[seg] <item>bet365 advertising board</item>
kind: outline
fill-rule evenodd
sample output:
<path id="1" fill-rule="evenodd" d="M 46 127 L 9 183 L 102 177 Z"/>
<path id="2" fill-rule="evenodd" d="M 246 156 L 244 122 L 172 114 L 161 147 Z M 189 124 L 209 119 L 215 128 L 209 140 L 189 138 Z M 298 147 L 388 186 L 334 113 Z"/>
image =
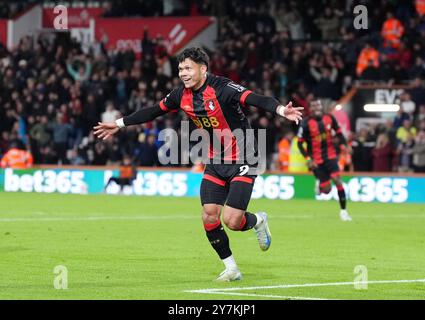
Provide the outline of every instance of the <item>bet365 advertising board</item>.
<path id="1" fill-rule="evenodd" d="M 87 169 L 38 169 L 20 170 L 6 169 L 0 171 L 0 192 L 29 192 L 79 194 L 94 194 L 99 193 L 135 195 L 144 196 L 157 196 L 198 197 L 203 173 L 194 173 L 186 171 L 150 170 L 139 170 L 132 186 L 127 186 L 121 191 L 119 186 L 113 181 L 105 191 L 105 186 L 110 177 L 119 175 L 118 170 Z M 358 176 L 342 176 L 349 200 L 357 202 L 408 203 L 425 203 L 425 176 Z M 315 181 L 313 175 L 265 174 L 256 178 L 252 198 L 265 198 L 273 200 L 308 199 L 328 200 L 337 199 L 337 192 L 334 186 L 331 194 L 316 196 L 314 190 Z"/>

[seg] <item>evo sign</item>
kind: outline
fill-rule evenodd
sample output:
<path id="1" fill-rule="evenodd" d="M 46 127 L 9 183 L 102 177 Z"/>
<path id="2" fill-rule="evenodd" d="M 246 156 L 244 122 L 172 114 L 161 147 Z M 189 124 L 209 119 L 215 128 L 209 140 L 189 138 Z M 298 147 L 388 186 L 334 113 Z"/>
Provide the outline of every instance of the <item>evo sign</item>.
<path id="1" fill-rule="evenodd" d="M 400 95 L 404 90 L 400 89 L 376 89 L 375 92 L 374 99 L 376 104 L 395 104 L 397 100 Z"/>

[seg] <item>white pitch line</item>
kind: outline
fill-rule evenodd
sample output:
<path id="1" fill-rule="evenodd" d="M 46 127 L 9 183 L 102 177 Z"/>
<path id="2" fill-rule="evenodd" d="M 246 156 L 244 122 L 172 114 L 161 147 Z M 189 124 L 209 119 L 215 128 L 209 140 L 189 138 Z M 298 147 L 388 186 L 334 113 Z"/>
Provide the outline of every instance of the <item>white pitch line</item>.
<path id="1" fill-rule="evenodd" d="M 416 214 L 396 215 L 372 215 L 374 214 L 368 215 L 352 215 L 356 218 L 367 219 L 375 218 L 390 219 L 405 219 L 418 218 L 425 219 L 425 213 L 421 214 Z"/>
<path id="2" fill-rule="evenodd" d="M 185 292 L 198 293 L 226 292 L 236 291 L 253 290 L 266 289 L 289 288 L 312 287 L 335 286 L 351 285 L 374 284 L 404 283 L 425 283 L 425 279 L 416 279 L 414 280 L 382 280 L 359 282 L 342 282 L 320 283 L 294 284 L 279 285 L 271 286 L 242 287 L 230 288 L 215 288 L 195 290 L 190 290 Z"/>
<path id="3" fill-rule="evenodd" d="M 215 291 L 213 292 L 203 292 L 201 293 L 208 294 L 228 295 L 235 296 L 246 296 L 255 297 L 274 298 L 281 299 L 300 300 L 332 300 L 334 299 L 320 298 L 309 297 L 291 296 L 271 295 L 255 294 L 243 293 L 233 292 L 229 292 Z M 194 293 L 191 291 L 186 291 L 184 292 L 189 292 Z"/>

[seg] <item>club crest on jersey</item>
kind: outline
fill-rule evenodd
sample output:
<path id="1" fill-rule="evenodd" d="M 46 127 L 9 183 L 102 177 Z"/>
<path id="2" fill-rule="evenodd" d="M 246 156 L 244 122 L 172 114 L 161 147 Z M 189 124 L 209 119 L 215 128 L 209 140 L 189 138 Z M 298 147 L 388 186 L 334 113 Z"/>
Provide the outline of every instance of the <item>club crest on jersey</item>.
<path id="1" fill-rule="evenodd" d="M 211 100 L 210 102 L 209 100 L 208 106 L 211 111 L 213 111 L 215 108 L 214 102 Z"/>

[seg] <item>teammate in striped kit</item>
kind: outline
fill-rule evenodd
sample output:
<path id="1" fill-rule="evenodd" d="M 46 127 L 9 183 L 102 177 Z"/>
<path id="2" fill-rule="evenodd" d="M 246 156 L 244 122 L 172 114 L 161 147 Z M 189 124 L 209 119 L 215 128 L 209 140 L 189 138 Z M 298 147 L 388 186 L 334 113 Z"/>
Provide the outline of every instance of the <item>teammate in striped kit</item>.
<path id="1" fill-rule="evenodd" d="M 246 211 L 251 195 L 256 175 L 251 172 L 252 159 L 257 151 L 257 143 L 251 139 L 247 139 L 244 134 L 236 136 L 233 131 L 240 128 L 239 132 L 244 132 L 251 127 L 242 109 L 246 105 L 251 105 L 279 115 L 297 123 L 301 120 L 301 108 L 292 107 L 292 102 L 285 106 L 281 105 L 276 99 L 256 94 L 226 78 L 216 76 L 207 72 L 209 59 L 205 52 L 199 48 L 190 48 L 184 50 L 178 57 L 179 76 L 183 83 L 172 91 L 155 106 L 143 108 L 130 115 L 120 119 L 113 123 L 100 123 L 94 129 L 97 136 L 104 139 L 118 132 L 120 128 L 150 121 L 159 116 L 182 109 L 198 128 L 209 133 L 209 161 L 206 165 L 200 192 L 203 210 L 202 218 L 207 237 L 224 264 L 226 269 L 218 276 L 217 281 L 230 281 L 239 280 L 243 277 L 230 250 L 229 239 L 221 223 L 220 216 L 222 212 L 224 222 L 229 229 L 236 231 L 245 231 L 254 229 L 261 249 L 265 252 L 271 244 L 271 236 L 268 225 L 267 216 L 264 212 L 253 214 Z"/>
<path id="2" fill-rule="evenodd" d="M 343 134 L 341 129 L 336 120 L 331 114 L 324 113 L 320 100 L 315 100 L 310 103 L 310 107 L 312 115 L 303 120 L 299 128 L 298 135 L 298 146 L 300 151 L 307 160 L 309 168 L 312 170 L 317 180 L 316 191 L 317 194 L 331 192 L 331 179 L 336 186 L 338 193 L 340 205 L 340 218 L 344 221 L 352 221 L 346 209 L 346 194 L 340 176 L 340 172 L 337 160 L 337 153 L 333 143 L 333 133 L 337 135 L 341 144 L 343 144 L 345 148 L 350 149 Z M 307 144 L 307 150 L 304 146 L 305 141 Z"/>

